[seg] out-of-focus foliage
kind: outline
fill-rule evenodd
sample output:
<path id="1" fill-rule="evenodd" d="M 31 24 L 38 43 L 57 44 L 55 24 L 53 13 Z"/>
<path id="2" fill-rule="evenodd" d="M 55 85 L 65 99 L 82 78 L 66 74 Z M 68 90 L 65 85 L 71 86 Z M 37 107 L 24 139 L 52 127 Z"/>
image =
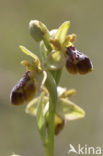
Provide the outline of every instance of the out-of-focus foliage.
<path id="1" fill-rule="evenodd" d="M 92 0 L 88 0 L 84 1 L 80 0 L 74 1 L 76 0 L 54 0 L 50 1 L 46 0 L 45 1 L 39 0 L 38 1 L 34 0 L 25 1 L 25 0 L 20 1 L 12 0 L 0 0 L 0 20 L 1 18 L 0 27 L 0 82 L 0 146 L 0 155 L 4 156 L 9 155 L 14 151 L 20 155 L 26 156 L 30 155 L 31 156 L 37 155 L 42 155 L 43 150 L 35 122 L 37 122 L 33 118 L 25 114 L 24 110 L 25 106 L 17 107 L 11 106 L 9 99 L 10 90 L 20 78 L 24 71 L 24 68 L 18 63 L 24 59 L 24 55 L 19 51 L 21 50 L 17 47 L 21 44 L 27 47 L 38 54 L 38 45 L 32 39 L 29 34 L 28 29 L 28 22 L 32 19 L 37 19 L 43 21 L 47 25 L 50 30 L 55 28 L 65 21 L 69 20 L 72 22 L 72 26 L 69 30 L 70 33 L 75 32 L 77 35 L 76 47 L 80 50 L 85 53 L 90 57 L 93 62 L 94 66 L 94 72 L 85 76 L 75 75 L 77 76 L 69 75 L 65 69 L 60 83 L 63 87 L 65 86 L 68 88 L 74 88 L 78 91 L 73 101 L 79 104 L 86 111 L 86 115 L 85 119 L 72 122 L 68 123 L 66 127 L 62 133 L 56 137 L 55 150 L 55 155 L 59 154 L 61 156 L 67 156 L 68 149 L 70 143 L 74 145 L 80 144 L 84 145 L 85 144 L 99 146 L 103 145 L 103 133 L 103 98 L 102 94 L 103 88 L 102 82 L 103 78 L 102 69 L 103 63 L 102 42 L 103 26 L 103 22 L 102 18 L 103 12 L 102 5 L 103 7 L 103 0 L 96 1 Z M 27 58 L 25 55 L 25 59 Z"/>

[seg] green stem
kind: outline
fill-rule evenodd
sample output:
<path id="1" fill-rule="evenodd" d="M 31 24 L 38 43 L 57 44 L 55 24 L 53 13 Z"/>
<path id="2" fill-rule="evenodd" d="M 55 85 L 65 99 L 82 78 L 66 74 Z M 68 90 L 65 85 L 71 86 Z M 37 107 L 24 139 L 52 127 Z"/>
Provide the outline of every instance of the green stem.
<path id="1" fill-rule="evenodd" d="M 47 72 L 48 76 L 46 82 L 46 86 L 48 90 L 50 95 L 49 96 L 49 110 L 48 125 L 48 138 L 47 147 L 46 151 L 47 149 L 47 153 L 48 155 L 46 156 L 54 156 L 54 125 L 55 111 L 57 99 L 57 92 L 56 83 L 51 73 L 49 72 Z"/>
<path id="2" fill-rule="evenodd" d="M 52 102 L 52 100 L 50 97 L 49 104 L 49 118 L 48 123 L 49 121 L 48 134 L 48 144 L 49 156 L 54 156 L 54 121 L 55 113 L 55 109 Z"/>
<path id="3" fill-rule="evenodd" d="M 48 127 L 48 141 L 46 145 L 45 146 L 45 152 L 46 156 L 54 156 L 54 123 L 55 111 L 52 103 L 52 99 L 50 97 L 49 104 L 49 109 L 50 115 L 49 113 L 48 124 L 49 122 Z"/>
<path id="4" fill-rule="evenodd" d="M 48 50 L 49 53 L 48 54 L 52 51 L 52 48 L 49 41 L 49 38 L 44 38 L 43 40 L 45 45 Z"/>
<path id="5" fill-rule="evenodd" d="M 54 156 L 54 126 L 55 112 L 57 100 L 57 85 L 59 81 L 61 73 L 61 71 L 58 71 L 59 74 L 58 75 L 56 70 L 54 73 L 47 71 L 47 75 L 46 86 L 49 92 L 49 110 L 48 125 L 48 133 L 47 144 L 45 146 L 45 150 L 46 156 Z M 50 52 L 51 52 L 52 48 L 51 46 L 48 38 L 44 38 L 43 40 L 47 49 L 47 53 L 45 50 L 44 45 L 41 41 L 41 51 L 42 59 L 45 60 L 45 59 Z"/>
<path id="6" fill-rule="evenodd" d="M 61 77 L 62 71 L 62 69 L 59 69 L 55 71 L 51 71 L 52 74 L 55 80 L 57 85 L 58 85 Z"/>
<path id="7" fill-rule="evenodd" d="M 49 144 L 45 144 L 44 149 L 45 147 L 45 156 L 49 156 L 49 151 L 47 145 Z"/>

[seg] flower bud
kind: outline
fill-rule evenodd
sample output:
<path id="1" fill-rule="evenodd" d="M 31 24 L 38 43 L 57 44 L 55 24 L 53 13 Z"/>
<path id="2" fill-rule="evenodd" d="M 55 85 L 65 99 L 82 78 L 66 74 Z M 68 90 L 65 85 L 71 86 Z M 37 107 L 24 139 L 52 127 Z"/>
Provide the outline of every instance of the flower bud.
<path id="1" fill-rule="evenodd" d="M 29 24 L 29 30 L 31 35 L 34 39 L 34 40 L 38 41 L 38 42 L 42 40 L 44 36 L 45 35 L 49 32 L 48 31 L 46 27 L 42 22 L 35 20 L 31 20 Z"/>
<path id="2" fill-rule="evenodd" d="M 12 104 L 17 105 L 21 105 L 25 103 L 23 102 L 27 102 L 29 101 L 34 97 L 36 90 L 35 83 L 33 78 L 31 78 L 31 72 L 29 71 L 27 71 L 21 79 L 14 87 L 11 92 L 10 98 L 12 103 Z"/>
<path id="3" fill-rule="evenodd" d="M 73 74 L 79 73 L 81 74 L 85 74 L 91 71 L 92 71 L 93 67 L 91 60 L 90 61 L 89 57 L 82 53 L 77 50 L 76 49 L 74 46 L 71 46 L 67 48 L 66 51 L 67 54 L 66 67 L 69 72 Z"/>

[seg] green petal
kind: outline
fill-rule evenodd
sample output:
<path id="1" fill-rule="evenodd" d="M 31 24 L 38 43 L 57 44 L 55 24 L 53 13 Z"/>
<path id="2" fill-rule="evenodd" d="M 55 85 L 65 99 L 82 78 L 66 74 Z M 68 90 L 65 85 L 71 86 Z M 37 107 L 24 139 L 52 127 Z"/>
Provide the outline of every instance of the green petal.
<path id="1" fill-rule="evenodd" d="M 63 44 L 65 40 L 65 38 L 70 26 L 70 21 L 67 21 L 65 22 L 59 27 L 55 37 L 55 39 L 59 40 L 61 44 Z"/>
<path id="2" fill-rule="evenodd" d="M 36 64 L 37 64 L 39 68 L 40 66 L 40 62 L 38 57 L 26 48 L 23 46 L 19 46 L 19 47 L 23 53 L 26 53 L 24 54 L 28 55 L 34 59 Z"/>
<path id="3" fill-rule="evenodd" d="M 67 99 L 61 98 L 59 99 L 58 100 L 57 107 L 56 108 L 56 112 L 65 119 L 68 120 L 73 120 L 77 119 L 82 118 L 85 116 L 85 113 L 83 109 L 78 106 Z"/>

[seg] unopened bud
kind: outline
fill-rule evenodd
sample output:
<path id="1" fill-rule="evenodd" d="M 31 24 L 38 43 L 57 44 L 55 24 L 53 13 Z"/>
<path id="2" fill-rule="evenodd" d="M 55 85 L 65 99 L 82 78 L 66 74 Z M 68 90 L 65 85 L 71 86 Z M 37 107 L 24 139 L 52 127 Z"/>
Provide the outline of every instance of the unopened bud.
<path id="1" fill-rule="evenodd" d="M 27 102 L 29 101 L 35 96 L 36 88 L 35 83 L 33 78 L 31 78 L 30 74 L 31 74 L 29 70 L 28 72 L 26 72 L 19 82 L 15 85 L 11 92 L 10 98 L 12 103 L 12 104 L 17 105 L 21 105 L 25 103 L 23 102 Z"/>
<path id="2" fill-rule="evenodd" d="M 43 40 L 44 34 L 45 36 L 48 32 L 48 30 L 46 26 L 41 22 L 37 20 L 31 20 L 29 24 L 29 30 L 31 35 L 34 39 L 35 40 L 39 42 L 39 41 Z"/>

